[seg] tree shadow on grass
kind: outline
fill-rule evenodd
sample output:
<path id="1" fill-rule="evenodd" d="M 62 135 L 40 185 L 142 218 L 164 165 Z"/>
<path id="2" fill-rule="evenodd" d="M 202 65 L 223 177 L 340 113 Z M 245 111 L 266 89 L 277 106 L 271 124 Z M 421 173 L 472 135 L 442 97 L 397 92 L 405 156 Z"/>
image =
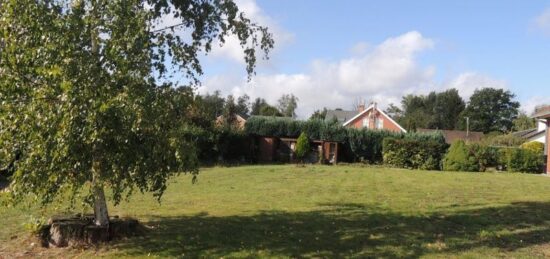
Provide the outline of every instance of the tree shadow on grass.
<path id="1" fill-rule="evenodd" d="M 124 253 L 133 256 L 152 254 L 171 257 L 220 257 L 224 256 L 247 257 L 276 256 L 302 257 L 416 257 L 427 254 L 444 252 L 455 253 L 483 247 L 502 249 L 504 252 L 547 242 L 550 238 L 550 224 L 544 220 L 550 218 L 550 203 L 521 202 L 505 206 L 426 215 L 405 215 L 358 204 L 323 204 L 323 210 L 304 212 L 269 211 L 250 216 L 211 217 L 206 214 L 190 216 L 159 218 L 146 224 L 157 227 L 144 236 L 130 239 L 114 245 Z"/>

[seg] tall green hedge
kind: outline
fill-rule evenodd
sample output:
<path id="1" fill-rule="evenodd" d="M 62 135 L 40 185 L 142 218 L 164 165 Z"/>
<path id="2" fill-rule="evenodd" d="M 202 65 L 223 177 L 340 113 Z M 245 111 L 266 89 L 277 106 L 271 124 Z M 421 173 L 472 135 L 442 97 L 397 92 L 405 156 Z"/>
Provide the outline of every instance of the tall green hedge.
<path id="1" fill-rule="evenodd" d="M 297 121 L 289 118 L 254 116 L 247 121 L 245 128 L 245 132 L 250 135 L 263 136 L 286 137 L 297 138 L 301 132 L 305 132 L 310 139 L 317 140 L 327 140 L 341 142 L 341 152 L 339 157 L 341 161 L 354 162 L 364 161 L 371 163 L 382 163 L 383 159 L 382 151 L 383 147 L 383 139 L 389 137 L 399 139 L 409 139 L 422 141 L 427 140 L 435 141 L 441 143 L 445 142 L 443 135 L 440 133 L 398 133 L 387 131 L 347 128 L 337 123 L 320 120 Z"/>
<path id="2" fill-rule="evenodd" d="M 506 169 L 512 172 L 535 173 L 540 173 L 543 171 L 544 161 L 544 156 L 541 154 L 532 150 L 521 148 L 507 148 L 505 149 L 501 149 L 500 156 L 500 162 L 505 165 Z"/>
<path id="3" fill-rule="evenodd" d="M 404 139 L 388 138 L 383 139 L 383 156 L 385 164 L 397 167 L 413 169 L 434 170 L 441 170 L 441 161 L 446 151 L 448 146 L 447 144 L 432 140 Z"/>

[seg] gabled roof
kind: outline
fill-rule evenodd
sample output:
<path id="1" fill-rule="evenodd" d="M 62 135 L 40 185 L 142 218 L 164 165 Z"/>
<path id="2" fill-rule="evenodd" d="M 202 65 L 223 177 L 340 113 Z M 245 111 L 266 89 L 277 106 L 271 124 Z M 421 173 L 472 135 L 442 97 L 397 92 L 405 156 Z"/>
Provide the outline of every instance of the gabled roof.
<path id="1" fill-rule="evenodd" d="M 354 111 L 336 110 L 327 110 L 326 117 L 325 115 L 325 120 L 329 121 L 333 119 L 334 118 L 336 118 L 338 122 L 343 123 L 347 121 L 349 119 L 353 117 L 359 113 L 358 111 Z"/>
<path id="2" fill-rule="evenodd" d="M 402 127 L 388 115 L 373 104 L 372 104 L 364 110 L 345 122 L 343 125 L 344 126 L 348 125 L 349 124 L 361 116 L 366 113 L 370 110 L 375 109 L 381 114 L 388 119 L 400 129 L 401 131 L 406 133 L 407 131 Z"/>
<path id="3" fill-rule="evenodd" d="M 534 128 L 530 129 L 516 132 L 513 132 L 512 135 L 522 138 L 526 139 L 530 139 L 535 137 L 539 137 L 539 136 L 544 134 L 546 132 L 543 130 L 539 131 L 538 128 Z"/>

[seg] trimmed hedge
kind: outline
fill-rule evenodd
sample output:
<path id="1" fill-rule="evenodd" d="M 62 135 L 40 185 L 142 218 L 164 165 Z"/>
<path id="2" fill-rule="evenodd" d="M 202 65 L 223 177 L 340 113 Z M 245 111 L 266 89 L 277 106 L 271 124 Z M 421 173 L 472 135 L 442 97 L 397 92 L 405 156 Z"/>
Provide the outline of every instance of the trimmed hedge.
<path id="1" fill-rule="evenodd" d="M 286 137 L 297 138 L 303 131 L 310 139 L 317 140 L 327 140 L 340 142 L 342 146 L 340 160 L 347 162 L 359 162 L 382 163 L 383 159 L 383 139 L 389 137 L 399 139 L 408 139 L 422 141 L 433 141 L 441 143 L 445 143 L 445 139 L 441 133 L 399 133 L 387 131 L 349 128 L 344 127 L 337 123 L 320 120 L 297 121 L 289 118 L 258 116 L 252 116 L 247 122 L 245 126 L 245 132 L 250 135 L 261 136 Z"/>
<path id="2" fill-rule="evenodd" d="M 252 159 L 250 152 L 250 139 L 248 135 L 241 131 L 240 131 L 226 127 L 214 128 L 207 130 L 199 128 L 196 128 L 191 132 L 193 141 L 195 142 L 198 149 L 198 157 L 201 162 L 207 164 L 220 162 L 229 163 L 234 162 L 251 161 Z"/>
<path id="3" fill-rule="evenodd" d="M 478 171 L 483 172 L 489 167 L 495 167 L 500 170 L 506 170 L 512 172 L 537 173 L 542 172 L 544 161 L 544 157 L 541 152 L 530 150 L 532 149 L 513 147 L 493 147 L 475 143 L 473 144 L 466 144 L 462 141 L 457 141 L 451 145 L 448 152 L 445 156 L 443 164 L 443 169 L 447 171 Z"/>
<path id="4" fill-rule="evenodd" d="M 540 173 L 543 171 L 544 161 L 544 157 L 542 154 L 532 150 L 521 148 L 502 148 L 500 154 L 500 162 L 505 165 L 507 170 L 512 172 L 535 173 Z"/>
<path id="5" fill-rule="evenodd" d="M 385 164 L 397 167 L 413 169 L 432 170 L 441 170 L 441 160 L 446 151 L 448 146 L 447 144 L 431 140 L 403 139 L 388 138 L 383 139 L 383 159 Z"/>

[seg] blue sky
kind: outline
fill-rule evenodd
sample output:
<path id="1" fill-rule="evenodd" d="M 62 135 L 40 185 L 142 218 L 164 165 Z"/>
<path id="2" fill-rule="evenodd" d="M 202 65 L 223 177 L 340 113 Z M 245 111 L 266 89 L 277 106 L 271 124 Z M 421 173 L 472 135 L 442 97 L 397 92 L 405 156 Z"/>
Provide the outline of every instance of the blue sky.
<path id="1" fill-rule="evenodd" d="M 229 44 L 215 51 L 205 59 L 205 74 L 200 92 L 220 90 L 225 94 L 247 94 L 253 97 L 262 97 L 274 103 L 282 93 L 292 93 L 300 98 L 298 114 L 306 118 L 313 110 L 323 108 L 350 108 L 352 102 L 358 98 L 375 101 L 383 105 L 390 103 L 399 103 L 402 95 L 410 93 L 419 94 L 456 87 L 464 98 L 468 98 L 475 89 L 486 86 L 507 88 L 516 94 L 524 109 L 529 113 L 536 104 L 550 103 L 550 2 L 546 1 L 344 1 L 285 0 L 241 0 L 236 1 L 250 18 L 270 27 L 275 34 L 276 46 L 270 60 L 259 65 L 257 75 L 251 82 L 247 82 L 243 64 L 237 44 Z"/>

